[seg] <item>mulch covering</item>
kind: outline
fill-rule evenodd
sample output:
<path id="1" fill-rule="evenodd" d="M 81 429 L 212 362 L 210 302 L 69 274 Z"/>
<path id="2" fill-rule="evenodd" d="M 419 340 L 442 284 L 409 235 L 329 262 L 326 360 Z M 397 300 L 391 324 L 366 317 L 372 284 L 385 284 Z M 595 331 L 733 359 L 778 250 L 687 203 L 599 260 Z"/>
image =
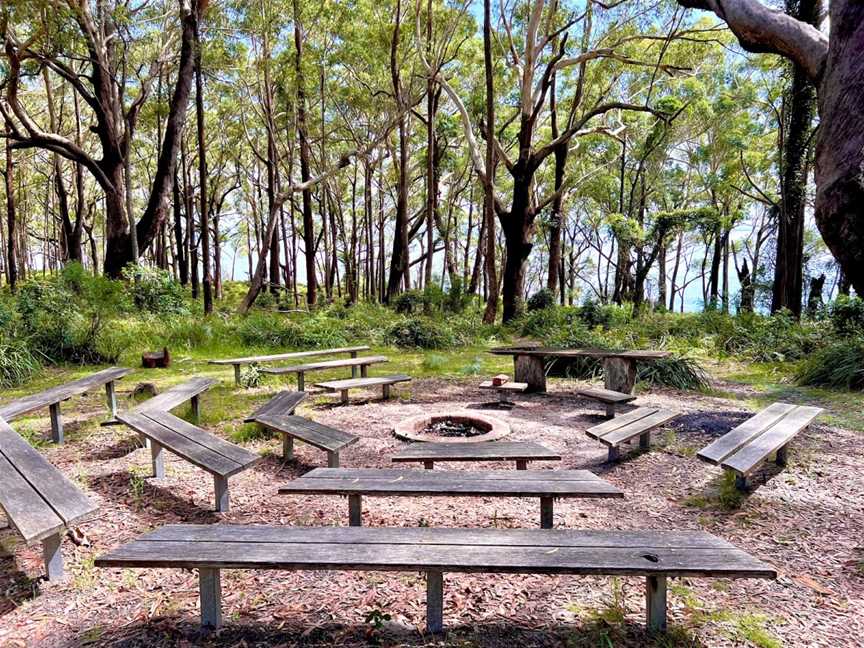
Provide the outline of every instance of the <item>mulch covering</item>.
<path id="1" fill-rule="evenodd" d="M 197 574 L 178 570 L 94 570 L 94 556 L 162 524 L 219 522 L 286 525 L 345 525 L 348 503 L 340 497 L 276 495 L 276 486 L 322 464 L 321 452 L 296 444 L 297 462 L 281 462 L 278 438 L 244 444 L 252 450 L 270 453 L 258 466 L 231 479 L 231 513 L 211 513 L 213 484 L 209 476 L 168 453 L 166 479 L 149 481 L 149 454 L 126 428 L 96 426 L 103 413 L 99 394 L 69 405 L 64 412 L 68 445 L 43 448 L 45 455 L 100 503 L 99 518 L 83 525 L 83 545 L 63 540 L 68 579 L 58 584 L 43 582 L 40 547 L 24 548 L 13 530 L 0 530 L 0 646 L 233 646 L 358 645 L 547 646 L 746 646 L 747 628 L 756 623 L 787 646 L 864 646 L 864 477 L 861 435 L 817 425 L 794 442 L 787 470 L 768 468 L 755 481 L 760 485 L 736 511 L 725 511 L 715 503 L 721 471 L 695 459 L 695 451 L 747 416 L 735 401 L 668 392 L 640 395 L 639 404 L 673 408 L 687 415 L 657 434 L 654 449 L 613 466 L 603 464 L 607 449 L 586 437 L 583 429 L 600 421 L 594 404 L 567 396 L 568 382 L 554 382 L 552 394 L 523 397 L 513 411 L 495 413 L 513 425 L 513 439 L 538 441 L 561 453 L 565 460 L 544 466 L 593 470 L 625 492 L 625 500 L 567 500 L 556 505 L 555 525 L 571 528 L 702 529 L 723 537 L 778 568 L 778 581 L 672 580 L 668 615 L 678 645 L 647 637 L 644 630 L 644 580 L 633 578 L 472 575 L 445 575 L 445 638 L 424 638 L 425 586 L 422 575 L 412 573 L 231 571 L 222 573 L 226 627 L 210 637 L 198 635 Z M 307 402 L 298 412 L 362 437 L 341 456 L 344 467 L 392 466 L 387 457 L 403 444 L 390 434 L 392 422 L 430 409 L 469 408 L 485 399 L 470 382 L 419 380 L 397 393 L 412 396 L 405 401 L 369 402 L 333 407 Z M 401 526 L 536 527 L 539 503 L 530 499 L 366 498 L 363 524 Z M 512 463 L 480 464 L 485 468 L 512 469 Z M 224 433 L 235 420 L 210 429 Z M 479 467 L 447 464 L 438 470 Z M 203 395 L 203 410 L 216 394 Z"/>

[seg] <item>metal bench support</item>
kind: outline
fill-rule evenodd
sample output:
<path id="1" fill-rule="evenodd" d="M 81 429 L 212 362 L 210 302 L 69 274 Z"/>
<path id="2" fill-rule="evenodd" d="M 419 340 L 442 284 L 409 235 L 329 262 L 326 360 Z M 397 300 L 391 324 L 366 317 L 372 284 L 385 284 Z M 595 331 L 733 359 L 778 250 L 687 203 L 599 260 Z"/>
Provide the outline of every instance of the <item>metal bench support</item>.
<path id="1" fill-rule="evenodd" d="M 349 512 L 349 526 L 362 526 L 362 496 L 358 494 L 348 494 Z"/>
<path id="2" fill-rule="evenodd" d="M 199 568 L 199 581 L 201 620 L 202 626 L 215 629 L 221 626 L 222 622 L 221 597 L 221 581 L 219 569 Z"/>
<path id="3" fill-rule="evenodd" d="M 218 512 L 228 512 L 230 508 L 228 483 L 228 479 L 219 475 L 214 475 L 215 503 L 215 510 Z"/>
<path id="4" fill-rule="evenodd" d="M 666 617 L 667 605 L 667 580 L 666 576 L 648 576 L 646 580 L 646 598 L 647 620 L 648 629 L 653 632 L 665 632 L 667 628 L 667 621 Z"/>
<path id="5" fill-rule="evenodd" d="M 438 634 L 443 632 L 443 572 L 439 571 L 428 571 L 426 575 L 427 577 L 427 632 L 431 634 Z"/>
<path id="6" fill-rule="evenodd" d="M 64 575 L 64 571 L 63 560 L 61 550 L 62 535 L 58 533 L 45 538 L 42 542 L 43 556 L 46 574 L 48 581 L 54 581 L 62 579 Z"/>

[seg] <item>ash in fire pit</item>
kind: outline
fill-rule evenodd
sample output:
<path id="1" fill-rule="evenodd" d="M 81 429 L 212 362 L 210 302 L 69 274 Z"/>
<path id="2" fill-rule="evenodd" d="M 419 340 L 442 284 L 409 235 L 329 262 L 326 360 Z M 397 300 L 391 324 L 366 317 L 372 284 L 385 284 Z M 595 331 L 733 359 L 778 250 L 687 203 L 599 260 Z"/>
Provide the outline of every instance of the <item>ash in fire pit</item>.
<path id="1" fill-rule="evenodd" d="M 486 434 L 488 430 L 481 429 L 468 422 L 449 419 L 445 419 L 431 423 L 422 430 L 420 434 L 448 437 L 459 437 L 468 438 Z"/>
<path id="2" fill-rule="evenodd" d="M 509 434 L 511 429 L 507 423 L 499 419 L 483 414 L 464 412 L 455 412 L 445 414 L 419 415 L 402 420 L 394 427 L 394 433 L 397 437 L 405 440 L 425 442 L 434 441 L 444 443 L 470 443 L 497 440 Z"/>

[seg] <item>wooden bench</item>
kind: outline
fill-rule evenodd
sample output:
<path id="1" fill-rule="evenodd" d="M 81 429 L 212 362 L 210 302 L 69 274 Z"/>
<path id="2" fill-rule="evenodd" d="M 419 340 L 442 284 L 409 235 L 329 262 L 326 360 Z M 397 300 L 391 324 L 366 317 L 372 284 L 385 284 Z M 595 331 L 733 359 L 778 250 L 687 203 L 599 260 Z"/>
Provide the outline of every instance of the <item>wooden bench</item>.
<path id="1" fill-rule="evenodd" d="M 391 386 L 398 383 L 411 381 L 411 377 L 403 374 L 396 374 L 387 376 L 369 377 L 321 382 L 314 385 L 331 392 L 341 392 L 341 403 L 348 403 L 349 399 L 348 393 L 350 389 L 382 386 L 382 399 L 389 400 L 391 396 Z"/>
<path id="2" fill-rule="evenodd" d="M 56 580 L 63 577 L 63 560 L 61 550 L 61 542 L 66 529 L 93 516 L 98 507 L 26 441 L 10 428 L 4 420 L 0 419 L 0 507 L 4 510 L 10 525 L 14 527 L 28 545 L 41 541 L 45 568 L 48 580 Z"/>
<path id="3" fill-rule="evenodd" d="M 509 395 L 519 393 L 525 393 L 529 387 L 527 383 L 514 382 L 508 381 L 501 384 L 495 384 L 494 380 L 480 382 L 479 389 L 490 390 L 495 390 L 498 395 L 498 401 L 499 405 L 509 407 L 515 406 L 515 402 L 508 399 Z"/>
<path id="4" fill-rule="evenodd" d="M 278 393 L 244 419 L 244 423 L 255 423 L 258 417 L 266 414 L 289 415 L 294 414 L 297 407 L 309 395 L 304 391 L 286 391 Z"/>
<path id="5" fill-rule="evenodd" d="M 426 470 L 433 470 L 435 462 L 472 461 L 515 461 L 517 470 L 526 470 L 529 461 L 561 461 L 560 455 L 540 444 L 532 442 L 515 442 L 491 441 L 493 442 L 469 443 L 414 443 L 390 458 L 394 462 L 422 462 Z"/>
<path id="6" fill-rule="evenodd" d="M 162 411 L 170 411 L 189 400 L 195 419 L 200 419 L 200 395 L 211 387 L 219 383 L 215 379 L 203 377 L 195 377 L 185 382 L 177 385 L 143 402 L 130 411 L 135 412 Z"/>
<path id="7" fill-rule="evenodd" d="M 315 350 L 266 355 L 243 357 L 239 358 L 212 360 L 207 361 L 209 364 L 220 365 L 234 365 L 235 384 L 240 385 L 240 380 L 241 366 L 249 364 L 258 364 L 264 362 L 275 362 L 322 355 L 335 355 L 345 353 L 349 353 L 351 358 L 356 358 L 358 352 L 367 351 L 369 346 L 360 346 Z"/>
<path id="8" fill-rule="evenodd" d="M 419 528 L 274 527 L 269 526 L 219 525 L 167 525 L 94 560 L 99 568 L 177 568 L 198 570 L 201 622 L 205 628 L 216 628 L 222 624 L 221 569 L 317 570 L 426 572 L 426 628 L 429 633 L 443 632 L 443 573 L 537 574 L 642 577 L 646 579 L 646 619 L 649 630 L 663 632 L 667 627 L 667 579 L 672 577 L 701 578 L 776 578 L 776 570 L 722 539 L 700 531 L 630 531 Z"/>
<path id="9" fill-rule="evenodd" d="M 787 462 L 788 445 L 795 436 L 808 427 L 823 410 L 817 407 L 799 406 L 783 403 L 774 403 L 701 450 L 696 454 L 700 459 L 718 465 L 736 475 L 736 486 L 742 490 L 748 489 L 747 478 L 771 453 L 775 453 L 775 460 L 778 466 L 785 466 Z"/>
<path id="10" fill-rule="evenodd" d="M 614 462 L 620 458 L 620 445 L 629 442 L 638 437 L 640 448 L 646 451 L 650 446 L 650 435 L 653 430 L 678 416 L 678 412 L 650 407 L 641 407 L 586 430 L 588 436 L 599 441 L 608 446 L 608 462 Z"/>
<path id="11" fill-rule="evenodd" d="M 266 413 L 256 417 L 255 422 L 267 428 L 283 435 L 283 459 L 288 460 L 293 458 L 293 444 L 294 438 L 328 453 L 328 467 L 339 468 L 339 456 L 342 449 L 357 442 L 359 438 L 353 435 L 299 416 Z"/>
<path id="12" fill-rule="evenodd" d="M 611 484 L 590 472 L 581 470 L 482 471 L 471 472 L 379 469 L 344 469 L 317 468 L 279 488 L 280 494 L 309 494 L 340 495 L 348 497 L 350 526 L 360 526 L 362 522 L 362 496 L 438 496 L 461 497 L 540 497 L 540 528 L 551 529 L 553 522 L 553 500 L 557 498 L 623 498 L 623 493 Z"/>
<path id="13" fill-rule="evenodd" d="M 297 373 L 297 389 L 302 392 L 305 388 L 305 373 L 316 371 L 324 371 L 337 368 L 352 367 L 352 377 L 356 377 L 356 368 L 360 369 L 362 377 L 367 377 L 368 367 L 373 364 L 384 363 L 388 362 L 388 358 L 384 356 L 365 356 L 348 359 L 341 359 L 283 367 L 261 368 L 261 373 L 280 375 L 291 373 Z"/>
<path id="14" fill-rule="evenodd" d="M 8 422 L 37 410 L 48 407 L 50 412 L 52 439 L 55 443 L 62 444 L 64 440 L 64 433 L 60 409 L 61 403 L 75 396 L 87 393 L 104 386 L 106 393 L 107 403 L 112 419 L 116 417 L 117 410 L 115 388 L 114 383 L 128 374 L 132 370 L 116 367 L 112 367 L 73 381 L 53 387 L 42 392 L 18 399 L 0 407 L 0 417 Z"/>
<path id="15" fill-rule="evenodd" d="M 226 512 L 230 509 L 228 483 L 228 478 L 246 469 L 261 460 L 260 456 L 210 433 L 165 411 L 150 409 L 118 414 L 118 419 L 150 441 L 153 477 L 158 479 L 164 477 L 163 448 L 168 450 L 196 466 L 212 474 L 215 488 L 215 511 Z"/>
<path id="16" fill-rule="evenodd" d="M 574 391 L 577 395 L 587 399 L 598 401 L 605 404 L 606 414 L 607 418 L 614 418 L 616 411 L 615 406 L 632 402 L 636 399 L 635 395 L 619 392 L 612 390 L 596 388 L 589 388 L 581 389 Z"/>

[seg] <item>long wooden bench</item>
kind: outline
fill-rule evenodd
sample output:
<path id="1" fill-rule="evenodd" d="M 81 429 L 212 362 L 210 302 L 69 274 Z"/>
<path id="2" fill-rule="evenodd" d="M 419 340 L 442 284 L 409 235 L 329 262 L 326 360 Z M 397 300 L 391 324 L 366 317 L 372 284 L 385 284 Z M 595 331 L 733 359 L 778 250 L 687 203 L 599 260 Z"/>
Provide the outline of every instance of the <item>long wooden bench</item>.
<path id="1" fill-rule="evenodd" d="M 391 396 L 391 387 L 398 383 L 411 381 L 411 377 L 403 374 L 393 374 L 395 375 L 357 378 L 316 383 L 315 386 L 331 392 L 340 392 L 340 399 L 342 403 L 349 403 L 349 390 L 359 388 L 382 387 L 382 399 L 389 400 Z"/>
<path id="2" fill-rule="evenodd" d="M 212 474 L 215 488 L 215 511 L 227 512 L 230 506 L 229 499 L 228 478 L 252 466 L 260 460 L 260 456 L 210 433 L 165 411 L 150 409 L 144 411 L 120 413 L 117 418 L 150 441 L 153 477 L 158 479 L 164 477 L 163 448 L 168 450 L 196 466 Z"/>
<path id="3" fill-rule="evenodd" d="M 646 450 L 650 447 L 650 435 L 653 430 L 678 416 L 677 412 L 658 408 L 646 407 L 641 407 L 632 411 L 590 428 L 585 432 L 588 436 L 608 446 L 608 462 L 614 462 L 620 458 L 620 445 L 638 438 L 641 449 Z"/>
<path id="4" fill-rule="evenodd" d="M 254 411 L 244 419 L 244 423 L 252 423 L 256 422 L 257 418 L 266 414 L 287 415 L 292 415 L 301 402 L 308 396 L 307 392 L 303 391 L 282 391 L 274 396 Z"/>
<path id="5" fill-rule="evenodd" d="M 393 463 L 422 462 L 427 470 L 434 469 L 434 462 L 515 461 L 517 470 L 526 470 L 530 461 L 560 461 L 562 456 L 540 444 L 532 442 L 517 442 L 491 441 L 493 442 L 469 443 L 414 443 L 390 458 Z"/>
<path id="6" fill-rule="evenodd" d="M 309 494 L 340 495 L 348 497 L 350 526 L 360 526 L 362 522 L 362 496 L 438 496 L 461 497 L 540 497 L 540 528 L 549 529 L 553 524 L 553 500 L 565 498 L 623 498 L 623 493 L 611 484 L 586 470 L 476 471 L 467 472 L 381 469 L 345 469 L 317 468 L 279 488 L 280 494 Z"/>
<path id="7" fill-rule="evenodd" d="M 49 581 L 63 577 L 63 560 L 61 550 L 61 542 L 66 529 L 93 516 L 98 507 L 4 421 L 0 418 L 0 507 L 4 510 L 9 522 L 17 531 L 28 545 L 41 541 L 46 574 Z"/>
<path id="8" fill-rule="evenodd" d="M 241 365 L 258 364 L 264 362 L 275 362 L 300 358 L 324 355 L 336 355 L 344 353 L 350 354 L 350 357 L 356 358 L 358 352 L 366 351 L 370 348 L 366 345 L 350 347 L 325 349 L 254 356 L 226 359 L 209 360 L 207 363 L 217 365 L 233 365 L 236 385 L 240 385 Z"/>
<path id="9" fill-rule="evenodd" d="M 347 359 L 332 360 L 284 367 L 267 367 L 260 369 L 261 373 L 273 375 L 282 375 L 292 373 L 297 373 L 297 389 L 302 392 L 305 388 L 305 374 L 309 372 L 322 371 L 345 367 L 352 367 L 352 377 L 356 378 L 356 369 L 359 368 L 363 378 L 367 377 L 368 367 L 373 364 L 384 363 L 389 361 L 386 356 L 364 356 Z"/>
<path id="10" fill-rule="evenodd" d="M 293 445 L 295 439 L 327 452 L 328 458 L 328 468 L 339 468 L 340 450 L 355 443 L 360 439 L 356 436 L 342 431 L 310 420 L 300 416 L 266 413 L 255 418 L 255 422 L 283 436 L 283 458 L 287 460 L 292 459 L 294 450 Z"/>
<path id="11" fill-rule="evenodd" d="M 576 395 L 605 404 L 605 413 L 607 418 L 614 418 L 616 413 L 616 406 L 630 403 L 636 399 L 636 395 L 619 392 L 612 390 L 596 388 L 580 388 L 575 391 Z"/>
<path id="12" fill-rule="evenodd" d="M 189 401 L 194 415 L 197 420 L 200 416 L 200 395 L 211 387 L 219 383 L 215 379 L 203 377 L 194 377 L 165 391 L 143 402 L 130 411 L 135 412 L 162 411 L 169 411 L 188 401 Z"/>
<path id="13" fill-rule="evenodd" d="M 800 406 L 784 403 L 774 403 L 701 450 L 696 454 L 700 459 L 719 466 L 735 474 L 737 487 L 742 490 L 746 490 L 748 476 L 774 452 L 775 462 L 780 466 L 785 466 L 787 462 L 788 445 L 799 433 L 808 427 L 824 410 L 818 407 Z"/>
<path id="14" fill-rule="evenodd" d="M 61 445 L 64 441 L 64 433 L 60 407 L 61 403 L 75 396 L 87 393 L 104 386 L 106 393 L 107 405 L 113 419 L 117 411 L 115 388 L 114 383 L 128 374 L 132 370 L 118 367 L 111 367 L 73 381 L 59 385 L 38 393 L 18 399 L 0 407 L 0 418 L 10 422 L 20 417 L 45 407 L 49 408 L 53 441 Z"/>
<path id="15" fill-rule="evenodd" d="M 701 531 L 679 531 L 511 530 L 450 528 L 372 528 L 234 526 L 236 525 L 173 525 L 160 528 L 95 560 L 99 568 L 175 568 L 198 569 L 201 622 L 206 629 L 222 625 L 221 571 L 225 569 L 317 570 L 426 572 L 426 628 L 429 633 L 443 632 L 443 607 L 444 573 L 536 574 L 641 577 L 646 579 L 646 619 L 649 630 L 663 632 L 667 627 L 667 578 L 776 578 L 776 570 L 724 540 Z"/>

